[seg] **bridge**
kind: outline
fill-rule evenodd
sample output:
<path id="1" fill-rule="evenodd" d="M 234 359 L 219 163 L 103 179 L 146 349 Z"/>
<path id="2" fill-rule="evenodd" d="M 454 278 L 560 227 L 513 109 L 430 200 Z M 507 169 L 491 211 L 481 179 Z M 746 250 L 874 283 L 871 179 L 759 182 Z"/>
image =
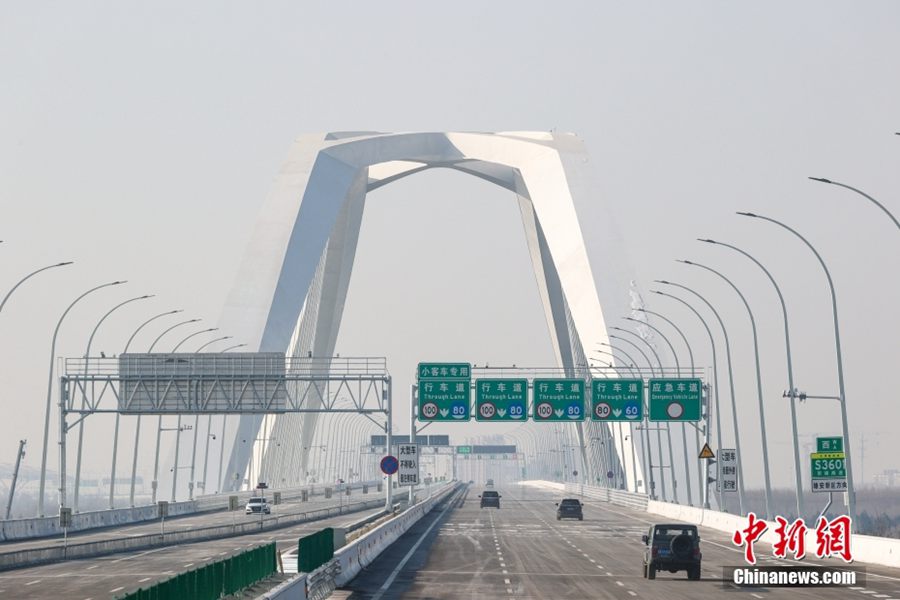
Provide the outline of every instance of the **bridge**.
<path id="1" fill-rule="evenodd" d="M 855 531 L 848 539 L 856 558 L 850 565 L 836 556 L 814 557 L 822 534 L 815 524 L 844 515 L 857 516 L 844 388 L 818 398 L 838 400 L 842 418 L 801 458 L 795 427 L 791 453 L 769 455 L 762 388 L 735 390 L 728 336 L 718 315 L 701 295 L 677 283 L 660 280 L 658 294 L 687 306 L 702 324 L 712 350 L 712 364 L 696 364 L 689 340 L 674 322 L 649 308 L 621 270 L 624 251 L 607 223 L 585 227 L 576 208 L 592 191 L 584 146 L 574 135 L 542 132 L 424 133 L 336 132 L 297 139 L 263 209 L 217 328 L 242 343 L 220 352 L 153 352 L 123 352 L 115 356 L 54 357 L 46 406 L 41 466 L 19 479 L 24 440 L 9 478 L 6 518 L 0 525 L 0 597 L 118 598 L 271 547 L 278 560 L 248 584 L 259 597 L 440 598 L 717 598 L 732 591 L 763 597 L 900 598 L 900 542 Z M 481 179 L 515 194 L 556 360 L 550 365 L 477 365 L 465 356 L 421 357 L 408 389 L 396 390 L 388 356 L 336 356 L 335 349 L 368 192 L 435 167 L 452 169 Z M 730 579 L 749 545 L 734 541 L 752 513 L 769 524 L 757 547 L 761 566 L 796 568 L 798 561 L 771 554 L 778 517 L 808 522 L 806 566 L 851 572 L 860 579 L 840 587 L 739 586 Z M 701 552 L 700 582 L 663 570 L 651 581 L 643 564 L 651 549 L 641 538 L 660 522 L 698 526 Z M 108 474 L 85 473 L 82 438 L 103 415 L 115 420 Z M 791 463 L 796 483 L 785 503 L 774 496 L 768 470 L 775 460 Z M 328 536 L 331 553 L 308 571 L 302 537 Z M 792 408 L 814 395 L 796 387 L 791 370 L 786 388 L 776 390 Z M 763 422 L 761 440 L 742 441 L 739 414 Z M 582 519 L 560 521 L 556 505 L 565 498 L 582 505 Z M 17 491 L 36 497 L 35 515 L 12 514 Z M 499 494 L 500 509 L 480 506 L 486 492 Z M 760 463 L 762 477 L 750 478 L 743 467 Z M 133 426 L 134 439 L 120 440 L 120 425 Z M 618 315 L 628 315 L 629 329 L 612 325 Z M 679 355 L 669 337 L 688 349 Z M 590 261 L 587 247 L 602 250 Z"/>

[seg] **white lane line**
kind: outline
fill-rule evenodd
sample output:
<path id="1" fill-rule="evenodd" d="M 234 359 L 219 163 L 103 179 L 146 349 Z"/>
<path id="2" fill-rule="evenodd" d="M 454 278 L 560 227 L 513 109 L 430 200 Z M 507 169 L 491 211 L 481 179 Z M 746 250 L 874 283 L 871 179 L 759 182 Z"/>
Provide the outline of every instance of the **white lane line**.
<path id="1" fill-rule="evenodd" d="M 88 566 L 87 569 L 94 569 L 98 567 L 100 565 L 91 565 L 93 566 Z"/>
<path id="2" fill-rule="evenodd" d="M 120 591 L 124 589 L 124 586 L 120 587 L 118 587 L 113 589 L 108 592 L 110 593 L 114 593 Z"/>
<path id="3" fill-rule="evenodd" d="M 510 579 L 506 578 L 504 578 L 504 582 L 506 585 L 510 585 L 511 583 Z"/>
<path id="4" fill-rule="evenodd" d="M 628 593 L 632 596 L 637 596 L 636 592 L 629 590 L 628 589 Z"/>
<path id="5" fill-rule="evenodd" d="M 193 563 L 188 563 L 184 565 L 183 564 L 183 568 L 187 568 L 192 566 L 196 563 L 191 562 Z"/>
<path id="6" fill-rule="evenodd" d="M 432 523 L 421 536 L 381 586 L 371 600 L 379 600 L 389 588 L 399 573 L 435 526 L 441 521 L 448 510 L 453 506 L 454 502 L 449 502 L 441 513 Z"/>
<path id="7" fill-rule="evenodd" d="M 507 592 L 508 594 L 512 594 L 513 592 L 514 591 L 510 588 L 507 588 Z"/>
<path id="8" fill-rule="evenodd" d="M 503 570 L 502 572 L 504 575 L 508 574 L 508 571 L 507 570 Z"/>
<path id="9" fill-rule="evenodd" d="M 141 583 L 148 581 L 152 578 L 150 577 L 146 577 L 144 578 L 139 580 L 138 582 Z"/>
<path id="10" fill-rule="evenodd" d="M 761 599 L 764 597 L 760 595 L 755 593 L 751 593 L 751 595 L 755 597 L 756 598 Z"/>
<path id="11" fill-rule="evenodd" d="M 624 584 L 620 581 L 616 581 L 615 583 L 620 586 L 623 587 L 624 587 Z"/>
<path id="12" fill-rule="evenodd" d="M 506 564 L 504 562 L 500 562 L 500 566 L 502 567 L 506 567 Z"/>
<path id="13" fill-rule="evenodd" d="M 40 583 L 41 580 L 36 580 L 24 584 L 24 585 L 29 586 L 39 583 Z"/>

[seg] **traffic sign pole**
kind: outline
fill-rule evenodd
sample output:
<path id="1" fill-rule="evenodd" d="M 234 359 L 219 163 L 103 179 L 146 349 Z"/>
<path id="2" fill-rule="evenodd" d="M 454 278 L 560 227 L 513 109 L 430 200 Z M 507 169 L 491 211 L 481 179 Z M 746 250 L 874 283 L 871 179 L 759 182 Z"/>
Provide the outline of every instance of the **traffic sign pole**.
<path id="1" fill-rule="evenodd" d="M 409 440 L 411 444 L 416 442 L 416 417 L 415 413 L 416 407 L 416 398 L 418 389 L 418 385 L 412 384 L 410 388 L 410 436 Z M 409 486 L 408 506 L 410 507 L 414 504 L 415 498 L 415 486 Z"/>
<path id="2" fill-rule="evenodd" d="M 388 377 L 387 386 L 387 407 L 386 432 L 387 454 L 391 454 L 392 450 L 393 437 L 392 428 L 393 430 L 392 419 L 393 414 L 392 409 L 392 380 Z M 385 510 L 392 513 L 393 505 L 393 476 L 388 474 L 385 495 Z"/>

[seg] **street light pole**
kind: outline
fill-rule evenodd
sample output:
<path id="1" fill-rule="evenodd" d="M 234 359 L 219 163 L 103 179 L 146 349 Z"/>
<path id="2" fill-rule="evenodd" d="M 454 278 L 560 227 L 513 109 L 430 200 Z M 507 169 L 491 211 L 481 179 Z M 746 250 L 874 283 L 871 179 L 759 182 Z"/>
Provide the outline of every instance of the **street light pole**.
<path id="1" fill-rule="evenodd" d="M 152 495 L 151 503 L 156 504 L 157 500 L 159 460 L 162 426 L 162 413 L 158 417 L 157 434 L 154 463 L 154 472 L 153 479 L 151 483 Z M 149 348 L 147 353 L 152 353 L 157 343 L 169 332 L 179 327 L 192 323 L 201 321 L 202 319 L 197 318 L 186 320 L 175 324 L 166 329 L 154 339 Z"/>
<path id="2" fill-rule="evenodd" d="M 660 478 L 661 495 L 664 501 L 668 501 L 668 496 L 666 492 L 666 483 L 663 470 L 662 447 L 662 440 L 661 427 L 657 427 L 657 445 L 658 467 Z M 652 475 L 652 445 L 650 442 L 651 435 L 649 432 L 649 413 L 647 401 L 645 404 L 645 408 L 644 412 L 645 416 L 643 428 L 646 433 L 645 439 L 648 447 L 648 456 L 651 456 L 650 469 L 650 481 L 653 492 L 652 496 L 655 498 L 655 481 Z M 609 335 L 609 339 L 615 339 L 626 343 L 635 348 L 647 363 L 651 372 L 651 376 L 656 377 L 656 372 L 652 362 L 642 348 L 630 340 L 619 336 Z M 631 333 L 630 331 L 622 330 Z"/>
<path id="3" fill-rule="evenodd" d="M 811 243 L 798 232 L 786 224 L 771 218 L 746 212 L 738 212 L 737 214 L 770 222 L 783 228 L 798 237 L 814 254 L 825 273 L 831 295 L 837 366 L 842 423 L 848 480 L 848 512 L 851 519 L 856 517 L 855 507 L 856 503 L 855 488 L 853 480 L 850 439 L 846 406 L 846 399 L 842 361 L 842 355 L 835 288 L 829 271 L 822 257 Z"/>
<path id="4" fill-rule="evenodd" d="M 73 512 L 79 513 L 80 481 L 82 458 L 84 420 L 80 419 L 78 425 L 78 437 L 76 457 L 76 467 L 73 498 Z M 102 323 L 114 312 L 129 303 L 154 297 L 153 295 L 145 295 L 126 300 L 116 305 L 103 315 L 93 329 L 88 341 L 84 356 L 85 361 L 84 370 L 85 379 L 88 374 L 88 363 L 93 339 Z M 112 476 L 110 484 L 110 492 L 109 501 L 111 510 L 113 506 L 114 480 L 120 415 L 116 413 L 112 459 Z M 82 411 L 87 406 L 87 386 L 85 382 L 82 395 Z"/>
<path id="5" fill-rule="evenodd" d="M 719 272 L 710 267 L 686 260 L 679 260 L 678 262 L 701 268 L 713 273 L 725 281 L 739 296 L 748 312 L 750 318 L 754 350 L 757 385 L 758 401 L 760 417 L 762 448 L 764 465 L 764 476 L 766 491 L 766 519 L 772 519 L 771 507 L 772 503 L 768 453 L 768 445 L 765 427 L 765 419 L 759 355 L 758 340 L 755 318 L 745 297 L 731 280 Z"/>
<path id="6" fill-rule="evenodd" d="M 643 308 L 637 308 L 638 311 L 653 315 L 668 323 L 677 331 L 685 344 L 688 351 L 691 368 L 691 376 L 693 377 L 696 369 L 691 345 L 689 343 L 687 338 L 680 328 L 675 325 L 676 324 L 663 315 Z M 698 466 L 698 475 L 699 489 L 703 490 L 708 483 L 708 478 Z M 700 431 L 698 427 L 694 427 L 695 437 L 695 445 L 698 455 L 701 449 L 700 445 Z M 717 420 L 719 415 L 718 404 L 718 385 L 716 380 L 716 412 Z M 714 375 L 717 370 L 714 364 Z"/>
<path id="7" fill-rule="evenodd" d="M 682 422 L 683 453 L 688 502 L 690 506 L 693 506 L 691 483 L 691 476 L 688 455 L 688 449 L 686 429 L 686 424 Z M 680 362 L 672 344 L 668 338 L 657 328 L 647 322 L 638 320 L 631 317 L 624 317 L 628 320 L 648 327 L 657 333 L 665 342 L 668 346 L 676 364 L 676 370 L 678 377 L 682 376 Z M 674 464 L 672 469 L 674 481 Z M 676 503 L 677 501 L 677 492 L 676 494 Z"/>
<path id="8" fill-rule="evenodd" d="M 848 189 L 868 199 L 882 210 L 893 222 L 900 230 L 900 221 L 883 205 L 873 197 L 858 189 L 849 185 L 829 180 L 825 178 L 813 177 L 807 177 L 811 180 L 838 186 Z"/>
<path id="9" fill-rule="evenodd" d="M 224 336 L 212 340 L 200 346 L 194 353 L 199 353 L 205 348 L 210 345 L 217 342 L 229 339 L 232 339 L 233 336 Z"/>
<path id="10" fill-rule="evenodd" d="M 129 501 L 130 507 L 134 507 L 134 501 L 136 482 L 136 472 L 140 434 L 141 420 L 141 416 L 139 413 L 136 423 L 134 447 L 129 497 Z M 182 312 L 183 310 L 179 309 L 161 313 L 156 315 L 145 321 L 136 329 L 128 340 L 122 354 L 127 354 L 132 341 L 139 332 L 147 325 L 153 321 L 162 317 Z"/>
<path id="11" fill-rule="evenodd" d="M 722 330 L 725 344 L 732 415 L 733 434 L 737 456 L 736 460 L 739 483 L 738 493 L 740 514 L 744 514 L 744 482 L 742 466 L 742 456 L 736 402 L 733 374 L 733 368 L 730 349 L 730 340 L 723 321 L 718 312 L 704 297 L 694 290 L 683 285 L 663 280 L 655 280 L 656 283 L 677 287 L 690 293 L 703 302 L 711 311 L 716 318 Z M 705 321 L 691 304 L 678 297 L 657 291 L 656 293 L 675 299 L 686 306 L 706 325 Z M 717 414 L 721 414 L 718 408 L 718 394 L 716 398 Z M 717 371 L 714 362 L 714 378 L 717 378 Z M 722 431 L 717 418 L 717 431 Z M 717 439 L 721 447 L 721 432 Z"/>
<path id="12" fill-rule="evenodd" d="M 40 482 L 39 486 L 38 517 L 44 517 L 44 497 L 46 481 L 46 465 L 48 446 L 49 424 L 52 395 L 56 343 L 59 330 L 63 321 L 72 308 L 82 299 L 95 291 L 108 287 L 127 283 L 124 281 L 115 281 L 91 288 L 76 298 L 65 310 L 57 323 L 52 339 L 50 357 L 50 365 L 48 379 L 47 397 L 45 411 Z M 61 444 L 60 460 L 63 465 L 65 458 Z M 60 495 L 60 507 L 64 506 L 65 498 Z M 66 432 L 60 432 L 61 436 Z"/>
<path id="13" fill-rule="evenodd" d="M 665 422 L 665 429 L 670 460 L 668 468 L 673 489 L 673 498 L 675 503 L 679 503 L 678 498 L 677 480 L 675 476 L 674 465 L 674 454 L 672 446 L 669 422 Z M 611 327 L 611 329 L 632 335 L 637 338 L 647 346 L 655 358 L 659 366 L 659 372 L 661 377 L 665 377 L 665 371 L 659 355 L 655 348 L 645 339 L 637 333 L 623 328 L 615 327 Z M 661 432 L 662 428 L 659 424 L 657 427 L 658 443 L 660 444 L 660 475 L 663 482 L 663 492 L 664 498 L 666 498 L 664 482 L 665 478 L 663 473 L 662 456 L 662 447 Z M 625 341 L 625 338 L 613 336 L 608 337 L 618 339 Z"/>
<path id="14" fill-rule="evenodd" d="M 713 336 L 706 322 L 692 306 L 679 298 L 657 290 L 650 290 L 654 293 L 675 299 L 687 306 L 698 318 L 701 322 L 708 335 L 711 344 L 713 367 L 713 385 L 715 393 L 714 400 L 715 404 L 717 443 L 720 450 L 722 446 L 718 389 L 717 353 Z M 703 507 L 707 509 L 710 508 L 709 499 L 709 463 L 705 462 L 704 477 L 705 480 L 702 488 L 704 496 L 703 501 Z M 707 409 L 705 430 L 704 433 L 705 443 L 709 443 L 709 436 L 711 425 Z M 723 493 L 720 485 L 720 490 L 718 496 L 718 501 L 720 509 L 725 510 L 725 504 L 723 498 Z"/>
<path id="15" fill-rule="evenodd" d="M 787 362 L 788 388 L 793 395 L 794 382 L 787 309 L 783 295 L 776 281 L 769 271 L 755 258 L 748 253 L 741 249 L 729 244 L 709 239 L 705 239 L 700 241 L 732 249 L 754 262 L 766 275 L 775 289 L 779 299 L 782 310 Z M 794 457 L 797 518 L 804 518 L 804 501 L 797 419 L 796 410 L 796 399 L 791 396 L 790 401 L 790 408 L 792 428 Z"/>

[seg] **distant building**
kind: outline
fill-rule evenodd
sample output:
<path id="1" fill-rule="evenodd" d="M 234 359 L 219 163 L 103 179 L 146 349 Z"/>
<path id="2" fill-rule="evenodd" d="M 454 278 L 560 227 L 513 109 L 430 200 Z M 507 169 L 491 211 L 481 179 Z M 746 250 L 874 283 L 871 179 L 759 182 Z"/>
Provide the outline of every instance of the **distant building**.
<path id="1" fill-rule="evenodd" d="M 874 476 L 874 485 L 877 487 L 887 487 L 889 488 L 900 487 L 900 469 L 887 469 Z"/>

